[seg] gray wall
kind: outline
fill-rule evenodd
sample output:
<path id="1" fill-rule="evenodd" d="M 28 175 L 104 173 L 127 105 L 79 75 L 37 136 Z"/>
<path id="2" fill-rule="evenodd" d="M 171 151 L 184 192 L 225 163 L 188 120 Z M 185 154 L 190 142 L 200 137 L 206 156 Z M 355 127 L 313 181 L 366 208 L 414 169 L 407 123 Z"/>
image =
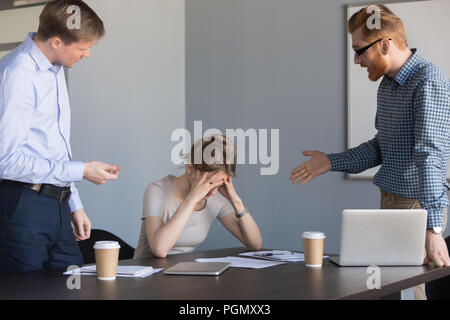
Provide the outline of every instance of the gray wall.
<path id="1" fill-rule="evenodd" d="M 83 204 L 94 227 L 109 230 L 135 247 L 137 243 L 141 223 L 143 194 L 147 184 L 164 176 L 174 168 L 170 158 L 171 146 L 170 137 L 173 130 L 184 127 L 185 121 L 185 27 L 184 0 L 163 1 L 159 0 L 133 0 L 131 4 L 123 1 L 89 0 L 88 4 L 96 11 L 105 23 L 107 34 L 91 51 L 91 58 L 82 61 L 69 71 L 69 86 L 72 116 L 72 133 L 71 140 L 74 159 L 85 161 L 96 160 L 123 166 L 118 181 L 111 181 L 99 187 L 85 180 L 77 184 Z"/>
<path id="2" fill-rule="evenodd" d="M 259 176 L 259 166 L 238 166 L 236 188 L 255 218 L 261 229 L 264 247 L 291 249 L 302 249 L 300 234 L 307 230 L 321 230 L 327 234 L 325 251 L 332 253 L 338 252 L 342 208 L 379 208 L 379 190 L 369 181 L 346 180 L 343 173 L 330 173 L 316 179 L 301 187 L 294 185 L 288 180 L 291 170 L 307 159 L 301 155 L 301 150 L 320 150 L 329 153 L 343 151 L 346 147 L 346 5 L 349 1 L 339 0 L 189 0 L 186 7 L 187 36 L 187 126 L 192 129 L 194 120 L 203 120 L 203 128 L 218 128 L 223 131 L 227 128 L 280 128 L 280 169 L 278 174 L 273 176 Z M 217 222 L 213 227 L 202 249 L 233 246 L 239 243 Z"/>

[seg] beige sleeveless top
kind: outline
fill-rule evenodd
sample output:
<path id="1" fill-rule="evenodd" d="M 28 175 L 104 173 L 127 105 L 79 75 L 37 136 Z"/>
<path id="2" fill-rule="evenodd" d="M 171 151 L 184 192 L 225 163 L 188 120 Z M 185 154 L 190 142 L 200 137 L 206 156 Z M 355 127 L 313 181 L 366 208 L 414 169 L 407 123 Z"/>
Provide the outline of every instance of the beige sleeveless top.
<path id="1" fill-rule="evenodd" d="M 161 217 L 165 224 L 171 218 L 180 205 L 175 193 L 171 178 L 175 178 L 170 175 L 160 180 L 148 185 L 144 193 L 142 222 L 138 244 L 134 254 L 134 258 L 148 257 L 153 256 L 147 239 L 145 227 L 145 218 L 152 216 Z M 201 211 L 193 211 L 183 231 L 169 254 L 181 253 L 192 251 L 205 240 L 212 224 L 215 219 L 220 219 L 227 215 L 234 213 L 234 209 L 227 199 L 218 192 L 215 196 L 210 196 L 207 200 L 206 205 Z"/>

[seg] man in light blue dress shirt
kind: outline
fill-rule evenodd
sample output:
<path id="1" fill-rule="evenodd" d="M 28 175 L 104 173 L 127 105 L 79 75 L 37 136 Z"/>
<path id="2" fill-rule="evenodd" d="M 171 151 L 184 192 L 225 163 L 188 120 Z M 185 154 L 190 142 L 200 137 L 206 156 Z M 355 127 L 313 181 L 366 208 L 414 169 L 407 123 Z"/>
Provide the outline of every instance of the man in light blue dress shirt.
<path id="1" fill-rule="evenodd" d="M 0 61 L 0 248 L 0 272 L 22 272 L 34 270 L 65 268 L 71 265 L 81 265 L 83 261 L 77 242 L 89 238 L 91 226 L 74 183 L 86 179 L 96 184 L 102 184 L 111 179 L 117 179 L 120 167 L 100 162 L 85 163 L 73 160 L 70 145 L 70 107 L 64 71 L 64 67 L 72 67 L 83 58 L 89 58 L 91 46 L 104 35 L 103 23 L 93 10 L 80 0 L 57 0 L 49 3 L 41 13 L 38 33 L 29 34 L 24 42 Z M 78 26 L 70 27 L 73 5 L 79 10 L 81 19 Z"/>
<path id="2" fill-rule="evenodd" d="M 375 126 L 378 132 L 372 140 L 341 153 L 328 154 L 318 151 L 304 151 L 304 155 L 312 157 L 292 171 L 290 179 L 294 184 L 298 182 L 302 185 L 314 178 L 331 170 L 352 173 L 358 173 L 372 167 L 381 166 L 374 178 L 374 184 L 381 189 L 381 209 L 396 209 L 425 208 L 428 213 L 425 247 L 426 251 L 425 263 L 432 261 L 438 266 L 450 266 L 450 260 L 447 245 L 442 235 L 447 223 L 448 200 L 446 192 L 449 188 L 446 177 L 450 152 L 450 81 L 443 71 L 422 57 L 417 49 L 408 49 L 404 27 L 400 19 L 384 5 L 365 7 L 351 17 L 348 23 L 348 29 L 352 37 L 352 45 L 355 51 L 354 62 L 367 69 L 369 80 L 376 81 L 383 76 L 378 90 Z M 370 29 L 368 23 L 374 12 L 381 12 L 381 28 Z M 415 297 L 425 298 L 417 289 Z"/>

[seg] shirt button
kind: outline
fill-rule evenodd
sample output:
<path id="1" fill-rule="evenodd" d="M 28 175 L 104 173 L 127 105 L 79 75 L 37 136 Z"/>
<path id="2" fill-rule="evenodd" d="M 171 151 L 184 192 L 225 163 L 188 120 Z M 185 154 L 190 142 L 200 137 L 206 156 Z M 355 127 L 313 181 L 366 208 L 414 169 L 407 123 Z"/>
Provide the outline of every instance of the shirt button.
<path id="1" fill-rule="evenodd" d="M 389 114 L 389 118 L 392 118 L 392 114 Z"/>

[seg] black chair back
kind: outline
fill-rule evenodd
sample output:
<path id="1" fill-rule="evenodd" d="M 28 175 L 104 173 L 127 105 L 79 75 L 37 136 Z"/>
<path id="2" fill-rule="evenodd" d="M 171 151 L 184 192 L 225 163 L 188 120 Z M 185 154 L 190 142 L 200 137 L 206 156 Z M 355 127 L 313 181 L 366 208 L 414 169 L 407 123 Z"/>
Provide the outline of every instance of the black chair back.
<path id="1" fill-rule="evenodd" d="M 134 254 L 134 248 L 121 239 L 115 235 L 107 231 L 99 229 L 92 229 L 91 234 L 89 239 L 78 242 L 85 264 L 90 264 L 95 263 L 95 255 L 93 247 L 96 241 L 115 241 L 119 242 L 120 247 L 119 256 L 119 260 L 124 259 L 132 259 Z"/>
<path id="2" fill-rule="evenodd" d="M 439 279 L 426 283 L 426 291 L 427 299 L 430 300 L 450 300 L 450 276 L 449 276 Z M 450 249 L 450 236 L 446 238 L 446 240 L 447 248 Z"/>

